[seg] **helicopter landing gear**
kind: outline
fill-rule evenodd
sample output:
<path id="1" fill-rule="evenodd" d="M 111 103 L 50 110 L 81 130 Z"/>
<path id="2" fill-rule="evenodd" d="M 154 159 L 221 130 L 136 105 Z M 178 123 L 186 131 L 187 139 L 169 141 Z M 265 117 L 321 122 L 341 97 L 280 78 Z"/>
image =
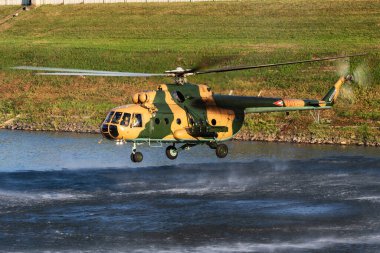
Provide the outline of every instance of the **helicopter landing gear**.
<path id="1" fill-rule="evenodd" d="M 166 150 L 166 156 L 171 160 L 173 160 L 177 158 L 178 156 L 178 151 L 174 145 L 171 145 L 167 147 Z"/>
<path id="2" fill-rule="evenodd" d="M 137 163 L 141 162 L 143 159 L 143 154 L 140 152 L 134 152 L 136 153 L 131 153 L 131 161 Z"/>
<path id="3" fill-rule="evenodd" d="M 227 156 L 228 152 L 228 146 L 225 144 L 219 144 L 215 142 L 210 142 L 206 144 L 212 149 L 215 149 L 216 155 L 219 158 L 223 158 Z"/>
<path id="4" fill-rule="evenodd" d="M 223 158 L 227 156 L 228 152 L 228 146 L 225 144 L 218 144 L 215 142 L 212 142 L 208 143 L 208 144 L 211 149 L 215 149 L 216 155 L 219 158 Z"/>
<path id="5" fill-rule="evenodd" d="M 192 147 L 197 145 L 198 144 L 190 143 L 186 143 L 181 146 L 177 149 L 175 146 L 175 143 L 173 143 L 173 144 L 167 147 L 165 152 L 167 157 L 171 160 L 177 159 L 179 152 L 185 151 L 183 150 L 188 150 Z"/>
<path id="6" fill-rule="evenodd" d="M 218 144 L 216 147 L 216 156 L 219 158 L 223 158 L 227 156 L 228 152 L 228 146 L 225 144 Z"/>
<path id="7" fill-rule="evenodd" d="M 133 143 L 132 152 L 130 157 L 132 162 L 138 163 L 142 161 L 143 159 L 143 154 L 141 152 L 137 152 L 136 149 L 136 143 Z"/>

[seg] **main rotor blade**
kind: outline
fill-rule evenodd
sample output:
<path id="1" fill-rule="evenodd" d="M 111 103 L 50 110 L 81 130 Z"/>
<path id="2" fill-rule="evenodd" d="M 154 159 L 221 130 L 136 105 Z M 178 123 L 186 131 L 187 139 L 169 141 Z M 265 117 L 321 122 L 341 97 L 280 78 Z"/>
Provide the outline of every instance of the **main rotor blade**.
<path id="1" fill-rule="evenodd" d="M 139 73 L 119 72 L 48 72 L 46 73 L 36 73 L 36 75 L 55 76 L 95 76 L 114 77 L 145 77 L 164 76 L 169 76 L 166 74 L 159 74 Z"/>
<path id="2" fill-rule="evenodd" d="M 197 65 L 186 71 L 186 73 L 190 73 L 203 72 L 202 70 L 206 70 L 212 67 L 214 67 L 220 64 L 221 65 L 226 65 L 222 63 L 225 63 L 234 59 L 238 58 L 238 55 L 222 55 L 224 56 L 210 57 L 203 57 Z"/>
<path id="3" fill-rule="evenodd" d="M 24 66 L 18 66 L 16 67 L 11 68 L 14 69 L 31 70 L 42 71 L 52 71 L 54 72 L 41 73 L 37 73 L 37 75 L 51 75 L 60 76 L 58 75 L 65 76 L 113 76 L 118 77 L 116 76 L 125 77 L 142 77 L 163 76 L 167 76 L 167 74 L 162 74 L 144 73 L 126 72 L 108 71 L 86 70 L 79 69 L 59 68 L 44 67 Z"/>
<path id="4" fill-rule="evenodd" d="M 93 73 L 114 72 L 112 71 L 106 71 L 88 70 L 77 69 L 63 68 L 58 68 L 44 67 L 26 66 L 17 66 L 15 67 L 10 68 L 13 69 L 30 70 L 41 71 L 45 71 L 64 72 L 76 72 L 85 73 L 83 72 L 89 73 Z"/>
<path id="5" fill-rule="evenodd" d="M 217 69 L 213 69 L 201 71 L 199 71 L 193 72 L 196 74 L 203 74 L 212 73 L 225 72 L 241 70 L 254 69 L 260 68 L 271 67 L 287 65 L 298 64 L 303 63 L 314 62 L 332 60 L 357 56 L 362 56 L 367 54 L 357 54 L 355 55 L 347 55 L 341 56 L 331 57 L 316 59 L 307 60 L 295 61 L 279 63 L 250 66 L 245 66 L 229 67 Z"/>

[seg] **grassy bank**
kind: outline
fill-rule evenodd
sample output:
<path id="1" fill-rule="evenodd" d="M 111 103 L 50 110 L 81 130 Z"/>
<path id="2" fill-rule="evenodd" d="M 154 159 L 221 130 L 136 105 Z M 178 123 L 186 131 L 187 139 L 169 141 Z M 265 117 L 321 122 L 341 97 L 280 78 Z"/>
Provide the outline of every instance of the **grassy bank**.
<path id="1" fill-rule="evenodd" d="M 137 91 L 155 88 L 156 83 L 172 81 L 168 79 L 162 79 L 43 77 L 20 71 L 8 71 L 8 66 L 29 65 L 143 72 L 160 72 L 180 66 L 190 67 L 213 58 L 225 58 L 218 66 L 270 63 L 349 53 L 370 52 L 369 57 L 351 59 L 351 71 L 364 63 L 372 76 L 365 85 L 354 85 L 350 87 L 351 93 L 340 99 L 334 110 L 321 113 L 322 120 L 317 125 L 309 113 L 251 115 L 247 121 L 241 136 L 246 139 L 311 140 L 342 142 L 346 139 L 356 143 L 379 143 L 380 129 L 380 2 L 376 0 L 366 1 L 348 0 L 308 1 L 304 0 L 258 1 L 244 2 L 132 4 L 44 6 L 22 13 L 0 27 L 0 53 L 2 70 L 0 74 L 0 122 L 15 118 L 7 125 L 11 127 L 58 130 L 96 129 L 107 111 L 114 106 L 131 102 L 130 95 Z M 193 82 L 206 83 L 216 92 L 227 93 L 233 89 L 235 94 L 257 95 L 260 91 L 263 96 L 277 96 L 307 98 L 321 98 L 338 77 L 335 62 L 325 62 L 305 65 L 197 76 L 189 80 Z M 0 6 L 0 14 L 4 15 L 14 9 Z M 333 140 L 338 135 L 342 140 Z"/>

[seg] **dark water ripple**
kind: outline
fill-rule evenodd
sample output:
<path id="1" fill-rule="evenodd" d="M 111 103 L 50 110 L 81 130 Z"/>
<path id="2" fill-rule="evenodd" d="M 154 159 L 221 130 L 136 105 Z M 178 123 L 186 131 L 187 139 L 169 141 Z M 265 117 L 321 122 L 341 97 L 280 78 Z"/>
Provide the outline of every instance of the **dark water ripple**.
<path id="1" fill-rule="evenodd" d="M 281 160 L 261 158 L 246 162 L 184 164 L 139 168 L 103 168 L 99 169 L 85 168 L 78 170 L 65 169 L 48 171 L 13 171 L 0 173 L 0 243 L 2 251 L 21 251 L 102 252 L 107 251 L 118 252 L 322 252 L 380 252 L 380 157 L 333 155 L 320 158 Z"/>

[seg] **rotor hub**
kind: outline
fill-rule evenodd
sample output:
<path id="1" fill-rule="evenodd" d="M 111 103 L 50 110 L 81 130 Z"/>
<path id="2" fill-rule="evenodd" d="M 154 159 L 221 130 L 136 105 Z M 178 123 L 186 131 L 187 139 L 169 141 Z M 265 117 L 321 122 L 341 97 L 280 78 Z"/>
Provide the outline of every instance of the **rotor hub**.
<path id="1" fill-rule="evenodd" d="M 181 67 L 177 67 L 176 69 L 172 70 L 165 71 L 165 72 L 167 75 L 168 76 L 174 77 L 174 82 L 177 84 L 182 85 L 186 83 L 187 81 L 186 77 L 190 75 L 194 75 L 194 74 L 191 69 L 184 69 Z"/>

